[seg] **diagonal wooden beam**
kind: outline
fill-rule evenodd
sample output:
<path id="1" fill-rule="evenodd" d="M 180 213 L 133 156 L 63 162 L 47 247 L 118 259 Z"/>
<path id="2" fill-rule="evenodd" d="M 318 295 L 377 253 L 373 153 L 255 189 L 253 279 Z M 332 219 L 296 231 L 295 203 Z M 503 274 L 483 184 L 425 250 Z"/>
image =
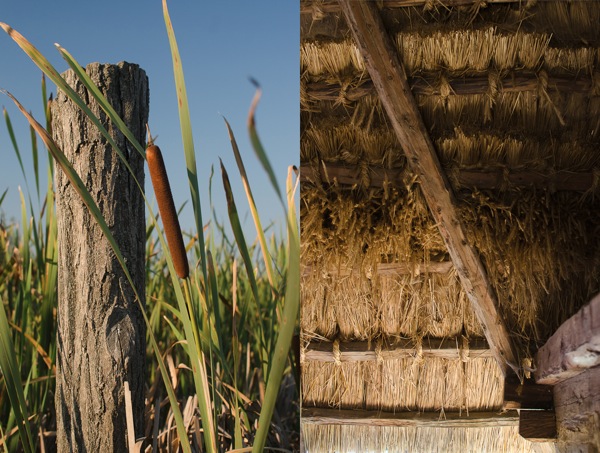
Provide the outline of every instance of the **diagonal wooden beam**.
<path id="1" fill-rule="evenodd" d="M 471 301 L 474 310 L 483 326 L 486 338 L 504 375 L 508 365 L 516 367 L 516 356 L 506 328 L 497 308 L 497 302 L 482 264 L 475 250 L 468 242 L 465 231 L 459 219 L 452 190 L 438 160 L 434 146 L 428 134 L 409 86 L 405 72 L 385 30 L 375 2 L 340 0 L 339 4 L 354 38 L 365 60 L 365 64 L 399 141 L 403 148 L 412 171 L 419 176 L 420 186 L 457 270 L 463 286 Z"/>

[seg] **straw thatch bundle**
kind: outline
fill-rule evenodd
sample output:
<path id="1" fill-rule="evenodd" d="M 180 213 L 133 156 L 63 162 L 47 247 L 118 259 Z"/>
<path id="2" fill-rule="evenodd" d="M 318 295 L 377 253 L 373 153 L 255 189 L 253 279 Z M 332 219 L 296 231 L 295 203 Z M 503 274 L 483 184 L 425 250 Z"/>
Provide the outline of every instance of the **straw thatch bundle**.
<path id="1" fill-rule="evenodd" d="M 442 338 L 459 336 L 463 333 L 478 338 L 483 334 L 454 270 L 444 273 L 405 274 L 377 276 L 376 272 L 367 269 L 362 273 L 343 275 L 322 273 L 305 275 L 302 282 L 302 307 L 301 328 L 306 335 L 332 340 L 351 341 L 363 341 L 378 338 L 392 339 L 399 337 L 416 339 L 424 337 Z"/>
<path id="2" fill-rule="evenodd" d="M 304 362 L 302 372 L 303 407 L 317 406 L 350 409 L 381 410 L 387 412 L 418 411 L 476 411 L 497 410 L 501 407 L 503 399 L 503 376 L 492 358 L 474 358 L 466 361 L 437 358 L 424 359 L 417 356 L 412 358 L 377 361 L 328 363 Z"/>
<path id="3" fill-rule="evenodd" d="M 474 428 L 427 428 L 405 427 L 382 427 L 331 425 L 319 425 L 303 423 L 301 429 L 306 451 L 313 452 L 334 452 L 339 453 L 388 451 L 388 453 L 455 451 L 463 453 L 499 452 L 522 453 L 551 453 L 556 451 L 552 444 L 534 443 L 528 441 L 519 436 L 517 426 Z"/>

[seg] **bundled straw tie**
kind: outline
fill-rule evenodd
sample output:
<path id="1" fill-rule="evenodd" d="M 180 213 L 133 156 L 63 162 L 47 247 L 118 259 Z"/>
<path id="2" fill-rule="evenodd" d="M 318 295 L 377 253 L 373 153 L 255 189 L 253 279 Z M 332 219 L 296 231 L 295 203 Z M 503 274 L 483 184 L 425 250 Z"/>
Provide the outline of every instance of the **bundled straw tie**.
<path id="1" fill-rule="evenodd" d="M 488 75 L 488 90 L 486 98 L 487 102 L 487 107 L 484 113 L 484 122 L 487 123 L 492 120 L 492 113 L 502 85 L 500 76 L 498 72 L 491 70 Z"/>
<path id="2" fill-rule="evenodd" d="M 322 20 L 325 16 L 325 14 L 322 8 L 322 0 L 315 0 L 312 5 L 311 18 L 314 22 Z"/>
<path id="3" fill-rule="evenodd" d="M 334 363 L 339 366 L 341 365 L 341 358 L 340 343 L 338 339 L 335 339 L 333 343 L 333 353 Z"/>
<path id="4" fill-rule="evenodd" d="M 443 101 L 451 95 L 453 94 L 453 90 L 450 84 L 448 79 L 445 75 L 441 75 L 439 79 L 439 89 L 441 100 Z"/>
<path id="5" fill-rule="evenodd" d="M 502 181 L 499 188 L 500 191 L 507 191 L 509 190 L 511 185 L 510 180 L 510 171 L 508 167 L 503 167 L 502 170 Z"/>
<path id="6" fill-rule="evenodd" d="M 383 363 L 384 360 L 382 352 L 382 339 L 380 338 L 376 340 L 375 350 L 376 360 L 379 364 Z"/>
<path id="7" fill-rule="evenodd" d="M 536 5 L 537 4 L 537 0 L 527 0 L 526 4 L 525 5 L 525 10 L 530 9 Z"/>
<path id="8" fill-rule="evenodd" d="M 368 163 L 366 160 L 361 160 L 359 166 L 360 164 L 360 180 L 362 185 L 365 189 L 369 188 L 371 184 L 371 180 L 369 172 L 370 171 Z"/>
<path id="9" fill-rule="evenodd" d="M 443 3 L 439 0 L 426 0 L 426 1 L 423 7 L 423 11 L 426 12 L 432 11 L 438 7 L 439 6 L 446 8 Z"/>
<path id="10" fill-rule="evenodd" d="M 344 106 L 348 106 L 352 103 L 351 102 L 348 96 L 348 92 L 350 85 L 350 83 L 346 82 L 342 82 L 344 83 L 341 83 L 339 92 L 337 98 L 334 102 L 334 106 L 338 106 L 339 105 Z"/>
<path id="11" fill-rule="evenodd" d="M 538 74 L 538 78 L 539 82 L 538 87 L 538 96 L 543 99 L 546 104 L 553 109 L 562 127 L 566 125 L 566 124 L 560 111 L 552 101 L 548 93 L 548 75 L 545 70 L 541 70 Z"/>
<path id="12" fill-rule="evenodd" d="M 301 344 L 300 347 L 300 363 L 302 366 L 305 362 L 306 358 L 306 351 L 308 347 L 308 343 L 304 344 Z"/>
<path id="13" fill-rule="evenodd" d="M 469 353 L 470 351 L 469 346 L 469 342 L 467 337 L 463 335 L 462 337 L 461 346 L 459 352 L 459 356 L 462 362 L 467 362 L 470 360 Z"/>
<path id="14" fill-rule="evenodd" d="M 593 179 L 592 184 L 588 190 L 583 193 L 581 199 L 584 200 L 589 197 L 594 198 L 596 194 L 600 193 L 600 168 L 594 168 L 592 172 L 593 174 Z"/>
<path id="15" fill-rule="evenodd" d="M 592 78 L 592 85 L 591 89 L 590 96 L 599 96 L 600 94 L 600 73 L 599 71 L 595 71 Z"/>
<path id="16" fill-rule="evenodd" d="M 523 358 L 522 361 L 522 367 L 526 378 L 529 379 L 531 378 L 531 372 L 535 371 L 535 368 L 533 367 L 533 363 L 531 358 Z"/>
<path id="17" fill-rule="evenodd" d="M 600 168 L 594 168 L 593 171 L 593 182 L 590 190 L 594 193 L 598 192 L 600 188 Z"/>
<path id="18" fill-rule="evenodd" d="M 415 354 L 414 358 L 416 363 L 420 363 L 424 360 L 423 355 L 423 353 L 422 338 L 418 338 L 415 343 Z"/>

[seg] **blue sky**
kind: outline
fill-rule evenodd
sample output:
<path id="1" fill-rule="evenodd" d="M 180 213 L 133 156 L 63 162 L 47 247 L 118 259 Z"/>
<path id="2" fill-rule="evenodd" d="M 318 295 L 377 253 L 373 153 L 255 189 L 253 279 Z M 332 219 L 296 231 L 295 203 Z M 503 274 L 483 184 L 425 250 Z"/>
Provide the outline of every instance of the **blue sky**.
<path id="1" fill-rule="evenodd" d="M 213 200 L 220 220 L 226 220 L 225 202 L 218 164 L 220 156 L 228 170 L 237 202 L 249 234 L 254 234 L 243 193 L 222 115 L 230 122 L 244 159 L 261 217 L 280 224 L 276 229 L 283 231 L 283 214 L 271 187 L 251 148 L 247 137 L 246 116 L 255 90 L 247 78 L 252 77 L 260 82 L 264 93 L 256 115 L 258 130 L 283 190 L 288 166 L 299 163 L 299 6 L 298 0 L 169 1 L 169 8 L 184 68 L 199 171 L 203 218 L 209 219 L 208 182 L 211 164 L 216 169 L 213 184 Z M 169 46 L 162 13 L 161 0 L 107 0 L 100 2 L 61 0 L 49 4 L 44 0 L 3 1 L 0 19 L 21 33 L 41 51 L 61 73 L 68 67 L 55 49 L 54 42 L 62 45 L 83 65 L 93 62 L 112 63 L 123 61 L 139 64 L 147 73 L 150 83 L 150 126 L 164 155 L 177 207 L 190 198 L 187 183 Z M 6 34 L 0 30 L 0 87 L 13 93 L 38 120 L 42 120 L 41 72 Z M 7 218 L 20 218 L 18 187 L 26 188 L 3 118 L 0 124 L 0 193 L 10 189 L 0 209 Z M 5 107 L 10 115 L 27 172 L 32 200 L 35 196 L 28 125 L 7 96 L 0 94 L 0 105 Z M 193 216 L 188 202 L 180 220 L 184 230 L 193 230 Z M 41 174 L 46 175 L 45 152 L 42 147 Z M 150 192 L 150 180 L 146 177 L 146 191 Z M 56 87 L 49 82 L 49 90 L 55 93 Z"/>

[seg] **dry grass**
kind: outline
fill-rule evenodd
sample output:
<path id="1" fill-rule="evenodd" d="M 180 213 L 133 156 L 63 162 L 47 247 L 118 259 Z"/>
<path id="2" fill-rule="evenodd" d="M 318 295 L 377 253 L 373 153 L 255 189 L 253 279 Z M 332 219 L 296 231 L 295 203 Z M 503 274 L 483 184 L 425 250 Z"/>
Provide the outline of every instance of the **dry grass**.
<path id="1" fill-rule="evenodd" d="M 351 165 L 357 165 L 366 164 L 383 166 L 389 168 L 396 165 L 404 160 L 404 156 L 393 132 L 388 128 L 375 128 L 363 123 L 363 121 L 357 120 L 358 125 L 353 122 L 329 128 L 319 127 L 309 127 L 302 136 L 301 161 L 307 161 L 322 160 L 326 162 L 334 161 Z M 364 111 L 367 118 L 372 116 L 372 108 L 367 107 Z"/>
<path id="2" fill-rule="evenodd" d="M 395 38 L 396 49 L 408 76 L 415 76 L 421 73 L 430 73 L 442 70 L 449 74 L 479 73 L 491 70 L 501 73 L 519 69 L 538 70 L 542 68 L 563 73 L 593 72 L 594 65 L 598 57 L 598 49 L 571 47 L 551 47 L 551 34 L 518 32 L 513 34 L 506 34 L 494 26 L 481 29 L 441 30 L 425 34 L 421 32 L 398 33 Z M 350 39 L 339 42 L 302 42 L 300 57 L 303 77 L 315 80 L 344 81 L 350 75 L 356 78 L 365 78 L 366 69 L 357 47 Z"/>
<path id="3" fill-rule="evenodd" d="M 389 453 L 447 451 L 454 451 L 467 453 L 496 452 L 527 453 L 550 453 L 555 451 L 553 444 L 549 443 L 531 443 L 519 436 L 517 427 L 475 428 L 452 428 L 379 427 L 332 425 L 319 425 L 303 423 L 301 427 L 305 447 L 308 451 L 317 453 L 324 452 L 349 453 L 357 451 L 366 452 L 376 452 L 385 451 Z M 444 450 L 439 450 L 442 445 Z"/>
<path id="4" fill-rule="evenodd" d="M 486 133 L 466 133 L 458 127 L 452 136 L 438 139 L 436 143 L 440 158 L 449 173 L 460 168 L 504 168 L 515 170 L 519 169 L 549 173 L 560 170 L 579 171 L 585 171 L 600 165 L 600 155 L 590 146 L 575 142 L 567 143 L 561 143 L 551 139 L 540 142 L 529 138 L 513 137 L 507 134 L 501 136 L 496 134 Z"/>
<path id="5" fill-rule="evenodd" d="M 491 282 L 498 295 L 498 300 L 509 330 L 517 336 L 524 354 L 532 353 L 538 347 L 570 316 L 600 290 L 600 246 L 597 240 L 597 226 L 600 221 L 600 212 L 593 197 L 582 198 L 579 194 L 522 191 L 500 196 L 475 192 L 469 197 L 463 199 L 461 214 L 467 229 L 469 239 L 482 256 Z"/>

